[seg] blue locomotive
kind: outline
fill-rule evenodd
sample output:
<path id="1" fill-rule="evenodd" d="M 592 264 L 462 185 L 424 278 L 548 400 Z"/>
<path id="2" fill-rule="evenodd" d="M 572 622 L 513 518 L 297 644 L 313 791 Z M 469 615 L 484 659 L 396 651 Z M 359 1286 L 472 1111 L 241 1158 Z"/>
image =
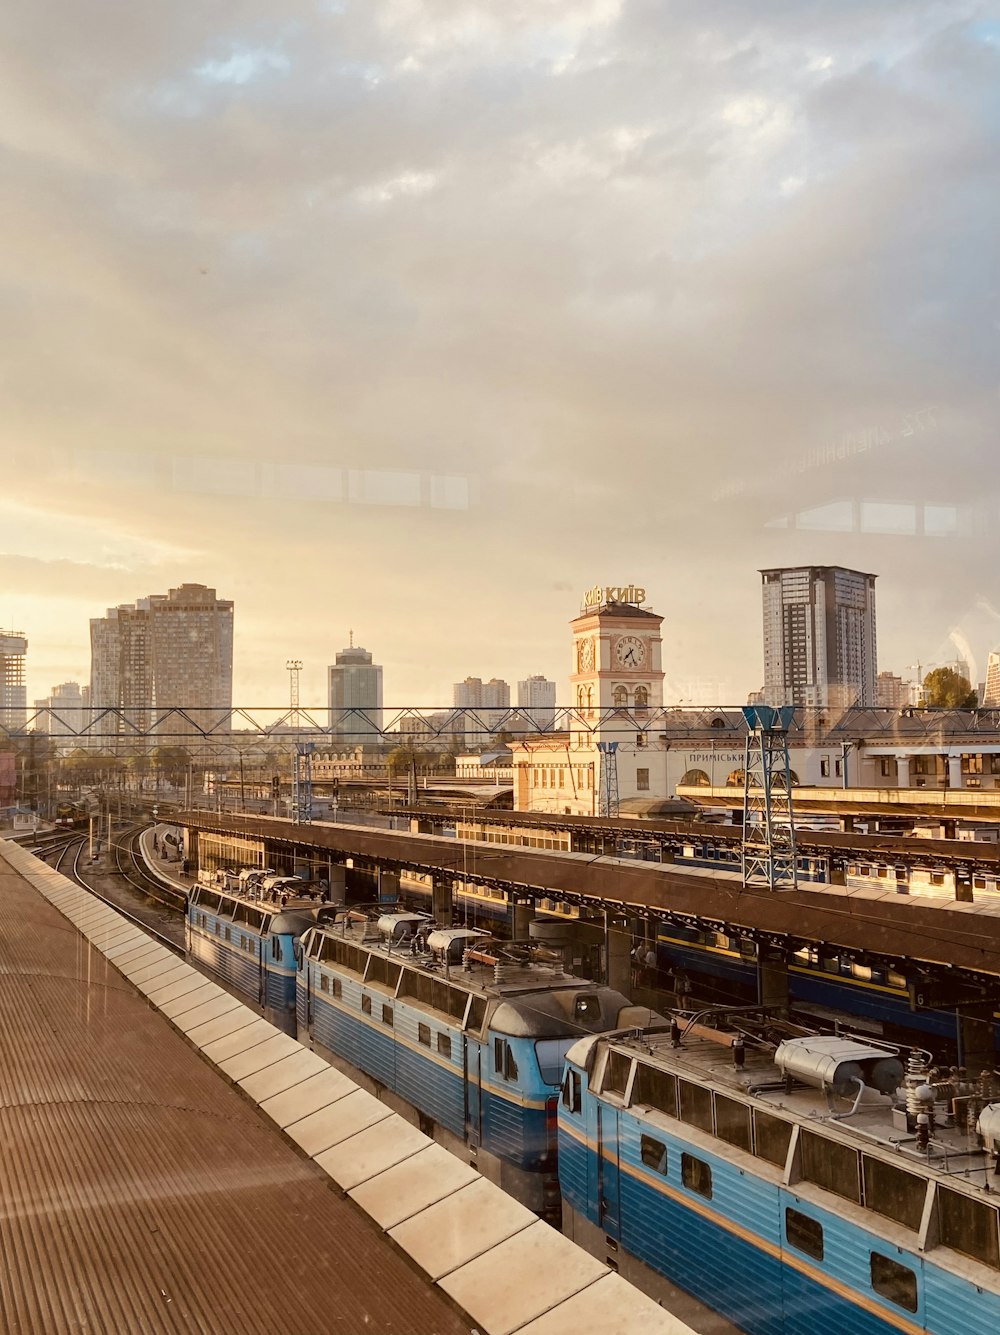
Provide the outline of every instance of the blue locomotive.
<path id="1" fill-rule="evenodd" d="M 411 913 L 370 914 L 351 909 L 335 924 L 317 924 L 302 935 L 298 994 L 299 1039 L 357 1078 L 363 1072 L 369 1088 L 447 1147 L 471 1159 L 487 1177 L 557 1227 L 561 1216 L 556 1163 L 556 1113 L 565 1052 L 580 1036 L 649 1023 L 654 1012 L 632 1005 L 622 993 L 569 976 L 533 944 L 496 941 L 481 931 L 459 928 L 435 929 L 425 914 Z"/>
<path id="2" fill-rule="evenodd" d="M 747 1016 L 681 1021 L 674 1030 L 583 1039 L 568 1054 L 559 1112 L 559 1160 L 566 1233 L 642 1289 L 661 1298 L 676 1284 L 751 1335 L 812 1335 L 819 1330 L 842 1329 L 857 1335 L 989 1335 L 1000 1327 L 1000 1211 L 995 1190 L 1000 1133 L 1000 1079 L 988 1073 L 973 1079 L 957 1069 L 932 1071 L 918 1052 L 901 1059 L 885 1046 L 851 1036 L 754 1031 Z"/>
<path id="3" fill-rule="evenodd" d="M 237 873 L 217 872 L 210 882 L 194 885 L 188 900 L 186 919 L 186 947 L 189 960 L 216 977 L 262 1013 L 268 1021 L 293 1036 L 296 1030 L 296 946 L 303 933 L 322 919 L 336 914 L 338 906 L 326 902 L 299 879 L 275 876 L 271 871 L 244 871 Z"/>

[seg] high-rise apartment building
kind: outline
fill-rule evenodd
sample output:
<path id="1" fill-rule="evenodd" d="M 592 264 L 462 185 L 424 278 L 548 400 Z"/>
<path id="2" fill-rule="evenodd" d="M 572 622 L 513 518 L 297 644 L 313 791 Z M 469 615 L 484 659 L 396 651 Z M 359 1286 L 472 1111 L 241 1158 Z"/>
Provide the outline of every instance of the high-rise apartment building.
<path id="1" fill-rule="evenodd" d="M 506 681 L 494 678 L 487 682 L 471 677 L 453 686 L 453 703 L 456 708 L 471 711 L 458 725 L 460 730 L 464 728 L 462 744 L 469 748 L 489 744 L 493 731 L 499 728 L 510 707 L 510 687 Z"/>
<path id="2" fill-rule="evenodd" d="M 762 579 L 765 699 L 770 705 L 791 704 L 804 707 L 841 708 L 876 704 L 876 623 L 874 575 L 838 567 L 810 566 L 760 570 Z"/>
<path id="3" fill-rule="evenodd" d="M 553 726 L 555 718 L 556 694 L 556 684 L 541 675 L 533 675 L 517 683 L 517 706 L 519 711 L 529 717 L 533 726 L 542 729 L 548 729 Z"/>
<path id="4" fill-rule="evenodd" d="M 876 705 L 881 708 L 900 708 L 905 707 L 913 703 L 914 689 L 912 683 L 905 681 L 899 676 L 890 672 L 885 671 L 878 673 L 876 681 Z"/>
<path id="5" fill-rule="evenodd" d="M 485 683 L 480 678 L 469 677 L 453 686 L 453 703 L 456 708 L 481 709 L 505 709 L 510 707 L 510 686 L 505 680 L 495 678 Z"/>
<path id="6" fill-rule="evenodd" d="M 37 715 L 34 725 L 36 731 L 44 732 L 53 737 L 75 736 L 85 731 L 84 702 L 80 685 L 74 681 L 54 686 L 49 697 L 34 701 L 34 709 Z"/>
<path id="7" fill-rule="evenodd" d="M 1000 706 L 1000 651 L 990 651 L 988 655 L 986 677 L 982 703 L 984 707 L 995 708 Z"/>
<path id="8" fill-rule="evenodd" d="M 27 720 L 27 694 L 25 676 L 25 666 L 27 650 L 27 640 L 22 632 L 0 630 L 0 725 L 12 729 L 25 727 Z"/>
<path id="9" fill-rule="evenodd" d="M 383 695 L 383 670 L 381 665 L 374 664 L 372 654 L 360 646 L 353 646 L 353 635 L 350 645 L 336 654 L 334 665 L 328 666 L 328 700 L 332 735 L 338 742 L 354 744 L 378 744 L 381 740 Z"/>
<path id="10" fill-rule="evenodd" d="M 170 709 L 194 710 L 190 724 L 175 715 L 158 729 L 167 734 L 197 732 L 199 725 L 209 726 L 232 708 L 233 601 L 218 599 L 215 589 L 196 584 L 185 584 L 162 595 L 154 595 L 108 610 L 106 617 L 91 619 L 91 669 L 90 698 L 96 735 L 102 738 L 131 731 L 115 716 L 102 716 L 102 711 L 110 707 L 128 711 L 128 720 L 143 729 L 152 726 L 154 715 Z"/>

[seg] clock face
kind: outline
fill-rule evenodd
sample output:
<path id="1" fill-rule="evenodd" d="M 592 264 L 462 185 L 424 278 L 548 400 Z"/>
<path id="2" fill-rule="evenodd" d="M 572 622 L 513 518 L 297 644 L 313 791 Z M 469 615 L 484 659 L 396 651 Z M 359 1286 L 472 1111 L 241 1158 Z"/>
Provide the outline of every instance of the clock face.
<path id="1" fill-rule="evenodd" d="M 644 642 L 635 636 L 627 635 L 619 639 L 615 646 L 615 656 L 618 663 L 621 667 L 631 669 L 639 669 L 646 660 L 646 647 Z"/>
<path id="2" fill-rule="evenodd" d="M 579 671 L 584 672 L 589 671 L 593 668 L 595 659 L 594 642 L 590 639 L 585 639 L 579 643 Z"/>

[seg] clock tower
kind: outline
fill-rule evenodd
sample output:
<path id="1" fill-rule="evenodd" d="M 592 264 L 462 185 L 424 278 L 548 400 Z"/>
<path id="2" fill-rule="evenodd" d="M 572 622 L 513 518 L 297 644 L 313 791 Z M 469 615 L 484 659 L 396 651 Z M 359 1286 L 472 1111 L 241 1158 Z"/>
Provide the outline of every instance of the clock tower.
<path id="1" fill-rule="evenodd" d="M 621 733 L 621 726 L 608 714 L 620 709 L 640 722 L 646 711 L 662 708 L 664 674 L 661 663 L 662 636 L 661 629 L 663 618 L 634 602 L 604 595 L 644 594 L 644 590 L 628 587 L 591 590 L 588 599 L 600 593 L 600 601 L 586 603 L 581 614 L 571 622 L 573 641 L 570 683 L 572 702 L 589 724 L 596 727 L 595 740 L 603 733 Z M 634 734 L 636 725 L 630 721 L 626 729 Z"/>
<path id="2" fill-rule="evenodd" d="M 666 742 L 661 738 L 664 674 L 661 663 L 661 617 L 644 607 L 645 589 L 630 585 L 597 587 L 584 594 L 582 611 L 572 622 L 572 657 L 570 669 L 570 696 L 564 729 L 521 739 L 514 754 L 514 809 L 597 816 L 601 809 L 603 787 L 607 787 L 604 763 L 613 754 L 619 802 L 633 804 L 626 809 L 644 812 L 669 795 Z M 600 746 L 608 741 L 616 744 L 612 749 Z"/>

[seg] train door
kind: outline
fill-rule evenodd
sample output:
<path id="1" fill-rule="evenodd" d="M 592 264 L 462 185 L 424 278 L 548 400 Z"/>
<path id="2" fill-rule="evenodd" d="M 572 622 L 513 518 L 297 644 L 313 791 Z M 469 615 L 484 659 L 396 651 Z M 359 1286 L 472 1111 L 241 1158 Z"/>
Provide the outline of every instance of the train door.
<path id="1" fill-rule="evenodd" d="M 599 1224 L 607 1235 L 618 1241 L 620 1224 L 619 1179 L 619 1110 L 599 1101 L 596 1109 L 597 1119 L 597 1192 Z"/>
<path id="2" fill-rule="evenodd" d="M 313 979 L 310 959 L 307 951 L 308 937 L 300 937 L 294 944 L 294 949 L 297 968 L 296 991 L 296 1017 L 300 1032 L 299 1036 L 301 1041 L 303 1029 L 311 1042 L 313 1035 Z"/>
<path id="3" fill-rule="evenodd" d="M 259 1003 L 262 1007 L 266 1007 L 268 1003 L 267 988 L 268 954 L 272 954 L 277 947 L 278 938 L 274 936 L 267 937 L 259 936 L 257 941 L 258 985 Z"/>
<path id="4" fill-rule="evenodd" d="M 482 1142 L 483 1118 L 482 1095 L 482 1056 L 483 1044 L 463 1033 L 463 1070 L 465 1093 L 465 1113 L 466 1141 L 471 1149 L 478 1149 Z"/>

